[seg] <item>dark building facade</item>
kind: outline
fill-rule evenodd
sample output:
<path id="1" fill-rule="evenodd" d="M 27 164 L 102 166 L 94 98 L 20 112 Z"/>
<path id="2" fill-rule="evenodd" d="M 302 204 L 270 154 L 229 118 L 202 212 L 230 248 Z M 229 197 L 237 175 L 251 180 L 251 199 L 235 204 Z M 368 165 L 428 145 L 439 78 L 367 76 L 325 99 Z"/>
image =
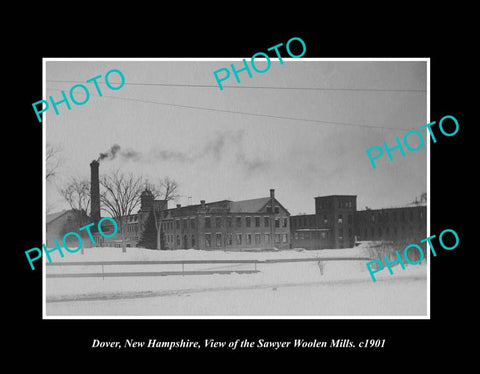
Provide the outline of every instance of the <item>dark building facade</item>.
<path id="1" fill-rule="evenodd" d="M 352 248 L 357 241 L 391 241 L 417 243 L 426 236 L 426 220 L 427 208 L 425 203 L 416 203 L 401 207 L 356 211 L 356 195 L 332 195 L 315 198 L 315 214 L 291 216 L 291 244 L 293 248 L 318 249 Z"/>
<path id="2" fill-rule="evenodd" d="M 330 195 L 332 196 L 315 197 L 315 214 L 311 215 L 299 215 L 291 217 L 291 225 L 292 247 L 297 248 L 313 249 L 338 248 L 346 248 L 353 247 L 355 242 L 354 225 L 354 217 L 356 209 L 356 195 Z"/>
<path id="3" fill-rule="evenodd" d="M 230 250 L 243 249 L 250 250 L 273 249 L 271 248 L 286 249 L 290 247 L 290 214 L 275 197 L 275 191 L 271 188 L 269 197 L 238 201 L 225 200 L 207 203 L 203 199 L 199 205 L 180 206 L 164 211 L 158 232 L 159 237 L 160 249 L 198 249 L 211 250 L 215 249 Z"/>
<path id="4" fill-rule="evenodd" d="M 355 218 L 355 232 L 359 241 L 372 240 L 395 241 L 406 241 L 410 243 L 418 243 L 427 236 L 426 228 L 427 206 L 419 203 L 402 207 L 357 211 Z"/>
<path id="5" fill-rule="evenodd" d="M 122 247 L 122 237 L 128 247 L 143 246 L 156 249 L 253 250 L 301 248 L 313 250 L 323 249 L 351 248 L 359 241 L 391 241 L 417 243 L 426 236 L 426 222 L 427 208 L 424 200 L 402 207 L 357 211 L 357 195 L 332 195 L 315 197 L 315 214 L 289 216 L 289 212 L 275 197 L 275 190 L 271 188 L 269 196 L 241 201 L 224 200 L 206 203 L 203 199 L 198 205 L 178 206 L 168 209 L 167 201 L 156 199 L 147 186 L 140 196 L 141 207 L 137 213 L 121 217 L 123 233 L 119 233 L 111 238 L 105 238 L 97 232 L 93 233 L 97 246 Z M 91 220 L 97 223 L 100 219 L 99 162 L 94 160 L 91 164 Z M 102 231 L 107 234 L 113 232 L 113 224 L 109 221 L 105 221 L 102 226 Z M 117 223 L 120 232 L 120 222 Z"/>

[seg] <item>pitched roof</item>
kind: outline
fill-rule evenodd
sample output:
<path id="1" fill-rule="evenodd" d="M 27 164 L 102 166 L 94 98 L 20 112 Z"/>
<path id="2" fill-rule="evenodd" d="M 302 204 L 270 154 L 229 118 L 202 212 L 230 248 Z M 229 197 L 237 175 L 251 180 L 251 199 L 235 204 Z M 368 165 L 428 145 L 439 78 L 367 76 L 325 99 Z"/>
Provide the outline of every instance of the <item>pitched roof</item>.
<path id="1" fill-rule="evenodd" d="M 62 211 L 54 213 L 48 214 L 46 216 L 46 223 L 49 223 L 55 220 L 61 216 L 69 212 L 71 210 L 62 210 Z"/>
<path id="2" fill-rule="evenodd" d="M 260 198 L 238 201 L 234 201 L 230 203 L 230 212 L 235 213 L 254 213 L 260 210 L 269 202 L 270 198 L 265 196 L 264 198 Z"/>

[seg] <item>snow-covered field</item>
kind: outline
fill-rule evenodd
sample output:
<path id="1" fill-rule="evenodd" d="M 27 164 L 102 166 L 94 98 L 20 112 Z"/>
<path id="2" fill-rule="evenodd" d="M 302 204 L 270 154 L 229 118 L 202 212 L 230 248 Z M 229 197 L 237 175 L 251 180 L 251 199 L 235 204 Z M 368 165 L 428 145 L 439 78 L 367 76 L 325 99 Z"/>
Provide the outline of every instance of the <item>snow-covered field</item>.
<path id="1" fill-rule="evenodd" d="M 407 266 L 405 270 L 396 265 L 393 276 L 386 270 L 376 274 L 377 282 L 373 283 L 365 265 L 367 260 L 324 261 L 324 271 L 322 276 L 316 262 L 297 262 L 256 264 L 257 274 L 225 274 L 88 278 L 50 278 L 46 280 L 46 317 L 63 316 L 292 316 L 411 316 L 425 317 L 427 313 L 427 298 L 426 265 Z M 60 261 L 143 261 L 166 260 L 215 260 L 305 258 L 320 257 L 368 257 L 366 245 L 350 249 L 311 251 L 297 250 L 262 252 L 237 252 L 186 250 L 166 251 L 155 251 L 129 247 L 124 254 L 120 248 L 95 248 L 85 249 L 85 253 L 66 254 Z M 183 265 L 148 265 L 123 266 L 111 265 L 104 267 L 104 272 L 181 271 Z M 255 264 L 184 264 L 184 270 L 255 270 Z M 100 265 L 90 266 L 47 266 L 47 274 L 74 272 L 103 272 Z"/>

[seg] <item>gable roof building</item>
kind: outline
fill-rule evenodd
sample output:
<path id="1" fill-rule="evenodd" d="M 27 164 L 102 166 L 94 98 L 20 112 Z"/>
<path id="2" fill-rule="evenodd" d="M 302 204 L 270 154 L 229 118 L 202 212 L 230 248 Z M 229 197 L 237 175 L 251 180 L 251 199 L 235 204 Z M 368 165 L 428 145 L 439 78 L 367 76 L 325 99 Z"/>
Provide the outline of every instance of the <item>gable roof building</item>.
<path id="1" fill-rule="evenodd" d="M 290 247 L 289 218 L 290 214 L 275 197 L 273 188 L 269 197 L 264 197 L 238 201 L 223 200 L 209 203 L 202 200 L 200 204 L 185 206 L 178 205 L 174 208 L 165 210 L 158 229 L 158 241 L 160 249 L 187 249 L 192 248 L 196 249 L 237 250 L 241 249 L 254 250 L 261 250 L 279 248 L 285 249 Z"/>

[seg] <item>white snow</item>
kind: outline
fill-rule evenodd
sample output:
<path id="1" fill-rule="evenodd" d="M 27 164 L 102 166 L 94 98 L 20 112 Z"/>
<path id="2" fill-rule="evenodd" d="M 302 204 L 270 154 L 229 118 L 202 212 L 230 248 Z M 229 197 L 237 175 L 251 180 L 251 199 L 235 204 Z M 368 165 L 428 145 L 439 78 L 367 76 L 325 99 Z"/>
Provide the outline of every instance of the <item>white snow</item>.
<path id="1" fill-rule="evenodd" d="M 377 282 L 373 282 L 366 268 L 366 260 L 324 261 L 324 274 L 320 274 L 317 262 L 295 262 L 255 265 L 259 273 L 251 274 L 234 274 L 191 275 L 88 278 L 46 278 L 46 316 L 232 316 L 402 316 L 427 316 L 427 299 L 426 264 L 407 266 L 405 270 L 396 265 L 393 276 L 386 269 L 376 274 Z M 122 253 L 121 248 L 95 248 L 85 249 L 85 253 L 66 254 L 60 261 L 114 261 L 176 260 L 267 259 L 327 257 L 367 257 L 367 244 L 355 248 L 313 251 L 295 250 L 260 252 L 239 252 L 186 250 L 156 251 L 137 248 L 127 248 L 127 253 Z M 123 266 L 111 265 L 103 267 L 105 272 L 138 271 L 182 271 L 182 265 L 149 265 Z M 184 264 L 184 271 L 222 269 L 254 270 L 255 264 Z M 47 266 L 47 273 L 88 272 L 102 272 L 101 265 L 91 266 Z"/>

